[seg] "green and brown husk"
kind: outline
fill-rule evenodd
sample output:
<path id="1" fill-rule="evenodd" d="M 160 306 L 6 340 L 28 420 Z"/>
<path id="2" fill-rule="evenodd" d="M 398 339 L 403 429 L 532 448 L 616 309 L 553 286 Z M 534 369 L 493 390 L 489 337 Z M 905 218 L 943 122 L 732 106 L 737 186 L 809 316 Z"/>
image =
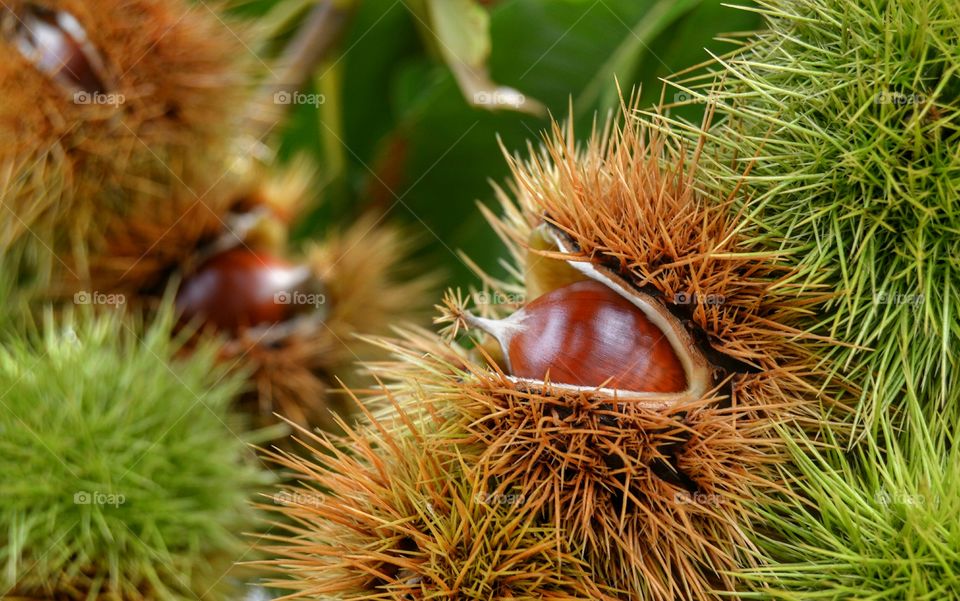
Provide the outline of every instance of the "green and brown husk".
<path id="1" fill-rule="evenodd" d="M 260 526 L 249 500 L 273 479 L 250 451 L 245 421 L 229 408 L 243 382 L 216 365 L 213 345 L 197 348 L 188 361 L 176 356 L 182 340 L 171 341 L 172 314 L 168 311 L 148 327 L 115 314 L 95 316 L 88 310 L 61 316 L 55 324 L 50 314 L 40 335 L 5 332 L 0 358 L 0 474 L 0 590 L 5 598 L 78 601 L 222 599 L 235 598 L 240 571 L 232 564 L 253 552 L 240 533 Z"/>
<path id="2" fill-rule="evenodd" d="M 328 293 L 325 318 L 278 341 L 259 332 L 243 332 L 224 343 L 220 361 L 250 375 L 251 389 L 239 402 L 265 424 L 275 422 L 275 412 L 299 423 L 334 427 L 330 413 L 350 406 L 334 393 L 334 374 L 343 375 L 351 384 L 364 385 L 350 367 L 355 360 L 375 358 L 372 347 L 357 341 L 353 334 L 386 334 L 392 321 L 424 312 L 430 277 L 404 277 L 412 244 L 402 232 L 366 219 L 302 250 L 287 240 L 292 222 L 316 200 L 316 168 L 301 161 L 288 168 L 271 159 L 262 126 L 250 116 L 262 74 L 248 48 L 256 45 L 250 24 L 182 0 L 139 0 L 98 3 L 62 0 L 30 4 L 16 1 L 1 9 L 0 53 L 9 58 L 0 68 L 0 138 L 13 141 L 0 147 L 0 195 L 6 211 L 0 218 L 1 270 L 10 274 L 20 296 L 34 305 L 70 306 L 76 296 L 107 295 L 134 311 L 160 311 L 169 290 L 197 269 L 213 248 L 232 245 L 306 264 Z M 76 91 L 37 67 L 16 49 L 16 32 L 23 10 L 39 6 L 73 17 L 82 26 L 104 66 L 98 74 L 115 105 L 77 103 Z"/>
<path id="3" fill-rule="evenodd" d="M 525 160 L 513 158 L 513 197 L 501 191 L 505 217 L 492 219 L 518 265 L 510 281 L 499 282 L 485 276 L 485 297 L 523 299 L 526 289 L 549 290 L 551 280 L 531 277 L 565 261 L 593 263 L 615 271 L 636 289 L 646 291 L 680 315 L 714 359 L 714 387 L 701 398 L 673 405 L 513 380 L 481 346 L 472 351 L 451 340 L 421 331 L 409 331 L 399 340 L 380 343 L 394 352 L 396 361 L 372 367 L 385 382 L 387 405 L 374 420 L 342 440 L 319 442 L 337 460 L 280 458 L 303 482 L 292 494 L 320 493 L 308 507 L 293 502 L 274 508 L 283 516 L 303 519 L 268 549 L 279 558 L 269 564 L 289 578 L 296 597 L 313 598 L 320 592 L 356 599 L 442 598 L 446 599 L 539 598 L 524 592 L 489 597 L 505 577 L 495 561 L 505 549 L 501 530 L 513 531 L 515 519 L 537 531 L 552 532 L 554 551 L 582 562 L 591 582 L 622 599 L 710 598 L 735 586 L 734 569 L 757 563 L 757 550 L 746 534 L 756 525 L 752 500 L 782 488 L 778 466 L 787 460 L 788 446 L 776 429 L 812 429 L 850 384 L 828 386 L 815 349 L 824 342 L 805 335 L 800 326 L 823 295 L 803 291 L 790 283 L 792 274 L 774 253 L 758 252 L 746 243 L 730 199 L 711 197 L 695 183 L 698 148 L 684 147 L 678 137 L 627 115 L 577 147 L 571 130 L 556 129 L 541 152 Z M 472 483 L 481 498 L 510 499 L 519 507 L 489 523 L 464 524 L 462 536 L 487 541 L 473 551 L 470 579 L 438 580 L 429 570 L 424 546 L 444 543 L 439 529 L 426 542 L 399 548 L 369 523 L 404 524 L 424 508 L 424 499 L 389 482 L 414 468 L 416 473 L 408 478 Z M 569 254 L 526 246 L 531 234 L 542 222 L 562 233 L 577 251 Z M 449 295 L 441 317 L 456 335 L 466 303 L 461 294 Z M 343 509 L 357 502 L 359 485 L 369 505 L 405 503 L 409 514 L 371 512 L 368 507 Z M 402 592 L 376 566 L 404 566 Z M 675 304 L 677 292 L 725 302 Z M 487 316 L 504 313 L 508 307 L 483 305 L 477 308 Z M 367 473 L 376 475 L 377 488 L 356 482 Z M 363 531 L 362 538 L 337 533 L 342 529 Z M 581 598 L 569 590 L 556 598 Z"/>
<path id="4" fill-rule="evenodd" d="M 765 526 L 750 536 L 768 556 L 764 566 L 746 571 L 742 597 L 792 600 L 865 598 L 898 600 L 955 598 L 960 587 L 960 524 L 955 506 L 960 474 L 956 451 L 960 382 L 958 378 L 960 315 L 960 57 L 956 42 L 960 19 L 960 6 L 948 0 L 911 0 L 853 3 L 831 0 L 771 1 L 759 4 L 768 26 L 736 51 L 715 61 L 709 75 L 677 79 L 677 86 L 712 104 L 718 115 L 701 162 L 704 178 L 725 189 L 746 184 L 752 192 L 738 207 L 756 231 L 755 244 L 782 255 L 797 275 L 795 283 L 832 291 L 833 297 L 810 316 L 805 329 L 845 343 L 825 346 L 820 354 L 830 361 L 832 373 L 857 382 L 861 392 L 854 398 L 856 435 L 849 439 L 827 430 L 825 448 L 802 436 L 788 436 L 793 462 L 784 475 L 794 496 L 761 497 L 756 505 Z M 736 164 L 753 166 L 744 178 Z"/>
<path id="5" fill-rule="evenodd" d="M 957 445 L 960 221 L 960 56 L 955 43 L 960 7 L 945 0 L 851 3 L 834 0 L 771 1 L 758 4 L 769 25 L 705 74 L 675 84 L 711 105 L 709 127 L 669 121 L 653 111 L 578 148 L 570 135 L 556 135 L 528 161 L 513 160 L 514 178 L 495 226 L 509 247 L 516 267 L 506 282 L 484 276 L 484 295 L 517 301 L 513 307 L 479 307 L 479 314 L 496 318 L 548 289 L 529 276 L 542 262 L 569 259 L 604 267 L 667 303 L 680 291 L 725 302 L 682 307 L 679 312 L 721 355 L 737 360 L 719 371 L 722 385 L 695 404 L 664 410 L 559 387 L 523 384 L 503 373 L 495 348 L 463 346 L 417 331 L 389 344 L 398 361 L 380 367 L 390 402 L 371 426 L 400 437 L 411 422 L 418 431 L 412 442 L 421 457 L 458 457 L 457 470 L 477 475 L 478 493 L 521 500 L 531 524 L 552 526 L 559 545 L 589 566 L 589 580 L 626 599 L 852 599 L 952 599 L 960 588 Z M 351 572 L 349 598 L 490 598 L 414 576 L 400 597 L 350 564 L 328 579 L 304 544 L 331 544 L 342 557 L 358 553 L 355 541 L 326 537 L 322 511 L 312 523 L 288 531 L 273 566 L 298 583 L 294 597 L 311 597 L 311 590 L 339 591 Z M 391 474 L 388 446 L 358 454 L 360 435 L 340 441 L 338 453 L 356 455 L 363 468 L 321 462 L 299 473 L 305 487 L 324 482 L 320 508 L 354 498 L 346 484 L 355 472 L 376 468 L 383 479 Z M 574 251 L 559 257 L 555 249 L 524 246 L 543 221 L 561 233 Z M 460 293 L 448 295 L 441 319 L 457 334 L 468 304 Z M 387 564 L 407 555 L 378 545 Z M 474 535 L 496 540 L 488 527 Z"/>

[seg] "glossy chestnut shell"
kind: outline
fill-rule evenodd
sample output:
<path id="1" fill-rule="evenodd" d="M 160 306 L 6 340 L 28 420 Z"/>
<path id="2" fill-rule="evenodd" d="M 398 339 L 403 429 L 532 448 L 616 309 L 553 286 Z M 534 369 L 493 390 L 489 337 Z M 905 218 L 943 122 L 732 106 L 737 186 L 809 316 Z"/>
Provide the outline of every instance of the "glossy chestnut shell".
<path id="1" fill-rule="evenodd" d="M 467 327 L 476 327 L 491 335 L 499 344 L 500 350 L 488 349 L 494 361 L 502 361 L 510 378 L 525 385 L 536 386 L 549 381 L 551 388 L 589 391 L 593 394 L 645 399 L 657 406 L 669 406 L 676 403 L 701 399 L 713 385 L 713 368 L 686 327 L 668 309 L 661 299 L 638 289 L 615 272 L 580 257 L 563 233 L 545 223 L 531 231 L 525 274 L 526 290 L 538 296 L 504 320 L 476 316 L 459 307 L 454 313 Z"/>
<path id="2" fill-rule="evenodd" d="M 176 307 L 182 319 L 188 321 L 199 318 L 220 330 L 234 333 L 244 328 L 260 325 L 281 323 L 304 311 L 306 306 L 295 301 L 296 295 L 314 291 L 308 267 L 291 264 L 284 260 L 239 247 L 214 255 L 183 281 L 176 298 Z"/>
<path id="3" fill-rule="evenodd" d="M 63 11 L 55 11 L 28 3 L 15 15 L 12 38 L 21 54 L 31 60 L 38 69 L 68 88 L 77 89 L 91 93 L 104 91 L 105 86 L 98 74 L 99 57 L 87 39 L 86 32 L 73 16 Z"/>
<path id="4" fill-rule="evenodd" d="M 531 379 L 548 379 L 564 384 L 588 387 L 605 387 L 641 392 L 679 393 L 688 387 L 684 367 L 666 336 L 638 307 L 600 282 L 585 280 L 559 288 L 536 299 L 524 307 L 521 325 L 510 338 L 506 349 L 513 376 Z"/>

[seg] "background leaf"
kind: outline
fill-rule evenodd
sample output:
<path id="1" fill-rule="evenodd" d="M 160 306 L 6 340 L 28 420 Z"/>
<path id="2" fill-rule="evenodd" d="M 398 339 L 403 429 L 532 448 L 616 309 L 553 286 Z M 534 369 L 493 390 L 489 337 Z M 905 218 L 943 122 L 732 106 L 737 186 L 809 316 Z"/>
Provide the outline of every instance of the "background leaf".
<path id="1" fill-rule="evenodd" d="M 456 251 L 462 250 L 484 268 L 497 273 L 502 247 L 481 217 L 475 202 L 492 203 L 491 182 L 503 182 L 508 173 L 497 139 L 510 151 L 523 150 L 528 142 L 536 142 L 549 123 L 548 117 L 505 111 L 492 112 L 471 106 L 424 26 L 422 13 L 413 14 L 409 4 L 400 0 L 366 0 L 361 3 L 338 54 L 318 69 L 313 91 L 327 96 L 321 110 L 301 105 L 282 133 L 282 152 L 286 157 L 303 151 L 317 158 L 322 168 L 320 208 L 301 226 L 301 236 L 315 236 L 366 211 L 378 211 L 384 219 L 404 223 L 424 241 L 424 267 L 445 266 L 450 285 L 467 285 L 475 281 Z M 490 44 L 487 65 L 491 79 L 542 103 L 551 114 L 565 119 L 572 103 L 579 133 L 586 136 L 598 111 L 605 112 L 617 103 L 616 78 L 624 90 L 643 85 L 642 102 L 648 106 L 660 100 L 662 77 L 707 60 L 706 46 L 715 53 L 730 50 L 730 44 L 713 40 L 720 34 L 753 29 L 759 22 L 755 14 L 722 6 L 719 0 L 504 0 L 488 3 Z M 475 23 L 453 23 L 450 32 L 481 31 L 482 17 Z M 486 48 L 475 39 L 458 51 L 477 58 Z M 683 116 L 694 119 L 703 107 L 685 106 Z"/>

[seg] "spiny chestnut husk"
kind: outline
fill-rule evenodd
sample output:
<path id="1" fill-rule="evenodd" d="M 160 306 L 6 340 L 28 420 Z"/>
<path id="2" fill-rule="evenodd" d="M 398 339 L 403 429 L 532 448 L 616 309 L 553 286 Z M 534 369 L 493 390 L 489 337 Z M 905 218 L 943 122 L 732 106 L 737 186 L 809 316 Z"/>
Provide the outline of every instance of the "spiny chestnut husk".
<path id="1" fill-rule="evenodd" d="M 448 318 L 491 331 L 502 347 L 487 353 L 494 370 L 469 366 L 449 395 L 470 438 L 486 448 L 476 469 L 506 486 L 518 487 L 566 535 L 579 544 L 612 585 L 645 599 L 710 598 L 715 590 L 733 590 L 735 583 L 725 572 L 755 559 L 745 533 L 753 523 L 748 499 L 777 486 L 776 464 L 786 460 L 778 427 L 817 427 L 823 405 L 838 395 L 820 371 L 817 342 L 796 327 L 818 297 L 789 284 L 789 274 L 772 254 L 754 253 L 727 198 L 711 198 L 695 181 L 698 156 L 658 123 L 649 125 L 628 114 L 623 125 L 612 125 L 578 149 L 571 130 L 556 130 L 543 153 L 524 162 L 512 159 L 517 206 L 501 191 L 506 217 L 495 222 L 522 267 L 527 301 L 517 314 L 499 322 L 473 317 L 448 297 Z M 575 310 L 568 291 L 578 287 L 607 288 L 606 299 Z M 553 358 L 554 365 L 538 366 L 539 372 L 516 373 L 515 350 Z M 545 300 L 556 296 L 577 317 L 531 319 Z M 530 342 L 525 349 L 504 343 L 503 324 L 518 325 Z M 637 322 L 640 314 L 648 321 L 627 336 L 622 325 Z M 497 287 L 492 294 L 510 297 L 521 290 Z M 503 308 L 484 304 L 485 313 L 499 312 Z M 684 378 L 663 375 L 676 373 L 680 364 Z"/>
<path id="2" fill-rule="evenodd" d="M 104 247 L 88 256 L 88 278 L 63 278 L 57 294 L 68 299 L 83 290 L 122 296 L 128 306 L 154 308 L 162 302 L 173 281 L 179 281 L 176 300 L 183 323 L 198 326 L 202 333 L 222 338 L 221 361 L 251 375 L 250 391 L 239 402 L 258 418 L 258 426 L 276 423 L 276 413 L 295 423 L 334 429 L 333 412 L 349 412 L 353 405 L 330 389 L 341 387 L 337 379 L 356 387 L 369 384 L 352 368 L 355 360 L 380 358 L 379 349 L 356 338 L 356 334 L 385 334 L 396 321 L 416 317 L 431 284 L 429 278 L 407 273 L 405 261 L 412 246 L 401 233 L 363 218 L 342 233 L 332 234 L 292 255 L 287 237 L 289 226 L 309 200 L 315 179 L 314 167 L 301 159 L 286 167 L 247 166 L 242 162 L 200 202 L 177 199 L 144 208 L 140 215 L 107 220 Z"/>
<path id="3" fill-rule="evenodd" d="M 214 344 L 201 344 L 186 361 L 177 355 L 183 339 L 171 338 L 172 314 L 169 307 L 149 325 L 116 313 L 94 315 L 88 307 L 46 319 L 42 332 L 29 328 L 16 333 L 5 330 L 0 356 L 0 381 L 6 394 L 0 417 L 0 547 L 3 557 L 0 585 L 3 600 L 42 601 L 226 601 L 237 598 L 238 585 L 249 574 L 233 567 L 234 562 L 250 555 L 241 533 L 262 523 L 249 502 L 274 479 L 250 452 L 249 439 L 233 433 L 245 430 L 248 420 L 230 407 L 243 382 L 216 363 Z"/>
<path id="4" fill-rule="evenodd" d="M 279 576 L 268 585 L 287 591 L 292 598 L 381 599 L 440 599 L 452 601 L 487 601 L 493 599 L 571 601 L 613 601 L 619 598 L 613 590 L 597 583 L 590 566 L 561 541 L 550 524 L 533 524 L 522 496 L 514 491 L 485 491 L 481 476 L 467 467 L 476 459 L 467 453 L 457 455 L 423 447 L 422 441 L 444 427 L 440 420 L 419 420 L 400 409 L 396 419 L 380 421 L 368 413 L 372 421 L 357 430 L 344 425 L 344 437 L 320 436 L 302 428 L 297 440 L 308 453 L 268 452 L 269 458 L 298 481 L 278 492 L 261 508 L 280 514 L 276 532 L 262 536 L 263 546 L 272 559 L 259 564 Z"/>
<path id="5" fill-rule="evenodd" d="M 82 0 L 14 0 L 0 9 L 0 94 L 4 99 L 0 112 L 0 193 L 7 209 L 0 219 L 0 250 L 15 244 L 30 244 L 48 252 L 35 263 L 15 267 L 42 272 L 60 264 L 51 257 L 74 257 L 82 269 L 87 245 L 100 243 L 101 225 L 113 215 L 135 215 L 142 207 L 169 203 L 177 188 L 187 204 L 205 203 L 205 192 L 228 170 L 226 158 L 244 102 L 252 58 L 240 42 L 243 30 L 208 8 L 180 0 L 103 0 L 95 3 Z"/>
<path id="6" fill-rule="evenodd" d="M 763 3 L 763 31 L 744 39 L 731 54 L 709 66 L 717 78 L 683 73 L 674 79 L 692 103 L 715 103 L 719 122 L 710 133 L 708 151 L 713 160 L 704 163 L 703 174 L 728 188 L 743 182 L 753 193 L 742 201 L 744 214 L 755 220 L 762 247 L 783 250 L 798 280 L 839 291 L 816 319 L 822 332 L 847 344 L 835 348 L 836 361 L 848 376 L 864 383 L 856 415 L 861 431 L 872 432 L 884 411 L 907 411 L 907 398 L 919 396 L 928 415 L 951 414 L 960 425 L 960 351 L 960 260 L 960 193 L 960 55 L 955 51 L 960 12 L 954 0 L 899 1 L 863 4 L 864 10 L 854 9 L 844 0 L 774 0 Z M 738 182 L 735 157 L 756 157 L 748 176 Z"/>
<path id="7" fill-rule="evenodd" d="M 568 551 L 587 564 L 595 582 L 627 599 L 712 599 L 736 588 L 732 570 L 763 561 L 745 534 L 755 525 L 751 499 L 779 486 L 779 472 L 788 458 L 782 433 L 819 426 L 825 407 L 839 409 L 844 383 L 828 380 L 817 350 L 826 342 L 807 336 L 797 325 L 824 295 L 795 287 L 775 255 L 755 252 L 729 198 L 714 198 L 695 181 L 698 156 L 660 123 L 648 124 L 629 113 L 578 147 L 571 131 L 557 128 L 542 152 L 526 162 L 512 158 L 516 202 L 500 191 L 505 217 L 491 219 L 517 264 L 510 281 L 499 282 L 484 274 L 485 290 L 475 296 L 480 316 L 469 313 L 461 294 L 448 294 L 441 321 L 449 323 L 448 338 L 465 328 L 495 336 L 472 351 L 433 334 L 411 329 L 401 340 L 381 342 L 397 359 L 370 367 L 385 383 L 387 406 L 376 422 L 396 433 L 409 421 L 427 424 L 411 443 L 421 456 L 455 456 L 477 491 L 522 495 L 527 528 L 550 527 L 554 552 Z M 297 533 L 330 542 L 337 527 L 362 512 L 341 510 L 353 498 L 348 491 L 334 489 Z M 342 578 L 369 578 L 373 568 L 344 562 Z M 493 525 L 478 535 L 494 550 L 506 543 Z M 349 451 L 369 457 L 365 433 L 344 442 Z M 326 565 L 305 554 L 290 576 Z M 372 550 L 396 538 L 376 539 L 377 530 L 365 529 Z M 401 600 L 372 581 L 368 595 Z M 351 472 L 333 465 L 334 481 L 350 480 Z M 377 461 L 377 472 L 389 478 L 393 465 Z M 405 558 L 401 548 L 383 556 Z M 385 491 L 368 489 L 379 500 Z M 509 307 L 515 316 L 500 319 Z"/>

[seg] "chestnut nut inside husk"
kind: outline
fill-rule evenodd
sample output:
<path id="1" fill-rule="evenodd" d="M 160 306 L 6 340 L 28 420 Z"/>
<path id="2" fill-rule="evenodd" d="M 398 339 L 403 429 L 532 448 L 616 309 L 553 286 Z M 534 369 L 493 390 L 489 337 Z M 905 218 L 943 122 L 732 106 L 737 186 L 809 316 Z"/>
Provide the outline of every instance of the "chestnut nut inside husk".
<path id="1" fill-rule="evenodd" d="M 41 71 L 66 88 L 92 94 L 106 92 L 103 76 L 104 68 L 100 55 L 90 42 L 84 29 L 74 16 L 67 12 L 48 9 L 31 3 L 27 3 L 18 11 L 9 8 L 1 9 L 2 15 L 2 35 L 16 46 L 17 50 Z"/>
<path id="2" fill-rule="evenodd" d="M 616 274 L 589 262 L 549 259 L 536 254 L 536 260 L 527 269 L 527 290 L 542 293 L 506 319 L 494 320 L 463 313 L 463 321 L 488 333 L 499 343 L 502 360 L 511 377 L 519 382 L 534 383 L 547 379 L 557 388 L 594 389 L 623 396 L 656 398 L 666 401 L 696 400 L 711 387 L 711 366 L 689 333 L 660 300 L 637 290 Z M 572 254 L 562 235 L 546 224 L 533 232 L 532 247 Z"/>
<path id="3" fill-rule="evenodd" d="M 176 307 L 182 319 L 188 321 L 199 318 L 221 331 L 236 334 L 245 329 L 260 326 L 269 327 L 289 322 L 301 314 L 322 317 L 326 299 L 321 284 L 313 276 L 308 266 L 299 265 L 243 247 L 235 247 L 214 255 L 202 263 L 197 270 L 185 278 L 176 297 Z"/>

